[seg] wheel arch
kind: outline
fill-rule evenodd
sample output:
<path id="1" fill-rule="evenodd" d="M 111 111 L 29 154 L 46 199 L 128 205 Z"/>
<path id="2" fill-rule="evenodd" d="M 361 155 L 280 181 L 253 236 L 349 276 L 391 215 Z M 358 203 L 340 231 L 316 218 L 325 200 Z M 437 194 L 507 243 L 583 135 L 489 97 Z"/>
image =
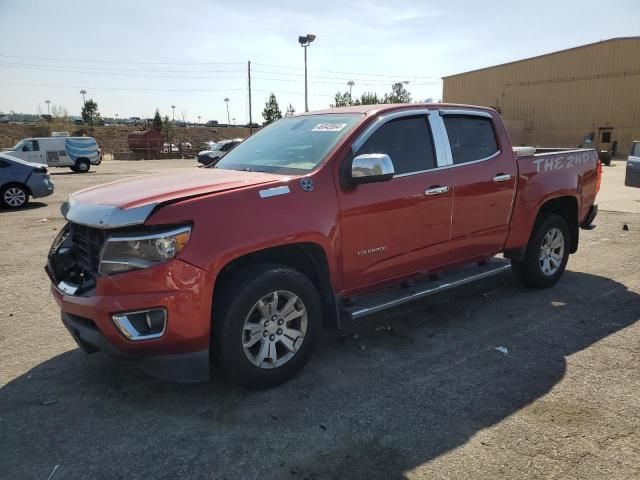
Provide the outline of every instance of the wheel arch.
<path id="1" fill-rule="evenodd" d="M 538 222 L 543 215 L 548 214 L 555 214 L 563 217 L 567 224 L 570 234 L 570 253 L 574 253 L 578 250 L 579 236 L 579 217 L 578 200 L 573 196 L 568 195 L 551 198 L 541 205 L 535 220 L 534 225 Z"/>
<path id="2" fill-rule="evenodd" d="M 227 263 L 220 271 L 215 280 L 213 290 L 213 306 L 212 311 L 215 311 L 216 299 L 216 294 L 221 290 L 220 286 L 224 284 L 235 272 L 250 265 L 264 263 L 275 263 L 285 265 L 306 275 L 316 287 L 322 302 L 324 323 L 328 326 L 336 326 L 338 318 L 336 299 L 333 287 L 331 283 L 329 265 L 325 251 L 319 244 L 310 242 L 300 242 L 261 249 L 236 258 Z"/>
<path id="3" fill-rule="evenodd" d="M 27 184 L 17 181 L 10 181 L 0 185 L 0 190 L 3 190 L 8 187 L 13 186 L 17 186 L 21 187 L 25 189 L 29 196 L 33 197 L 31 190 Z"/>

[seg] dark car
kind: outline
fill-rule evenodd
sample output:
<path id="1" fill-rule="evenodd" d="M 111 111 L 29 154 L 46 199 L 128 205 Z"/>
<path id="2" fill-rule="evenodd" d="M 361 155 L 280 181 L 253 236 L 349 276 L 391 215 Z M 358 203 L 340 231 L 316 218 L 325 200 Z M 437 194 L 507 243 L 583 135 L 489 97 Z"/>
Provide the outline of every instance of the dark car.
<path id="1" fill-rule="evenodd" d="M 54 186 L 49 176 L 46 165 L 32 163 L 4 154 L 0 154 L 0 204 L 1 208 L 16 209 L 21 208 L 27 204 L 30 196 L 34 198 L 44 197 L 52 194 L 54 190 Z"/>

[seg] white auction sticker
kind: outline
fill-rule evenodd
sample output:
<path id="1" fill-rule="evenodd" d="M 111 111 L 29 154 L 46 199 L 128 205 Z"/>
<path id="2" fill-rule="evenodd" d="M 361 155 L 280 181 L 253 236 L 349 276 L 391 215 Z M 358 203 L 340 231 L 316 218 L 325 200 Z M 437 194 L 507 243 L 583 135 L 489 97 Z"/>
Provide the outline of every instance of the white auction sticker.
<path id="1" fill-rule="evenodd" d="M 322 124 L 318 124 L 310 131 L 328 131 L 332 132 L 341 131 L 348 124 L 344 123 L 320 123 Z"/>

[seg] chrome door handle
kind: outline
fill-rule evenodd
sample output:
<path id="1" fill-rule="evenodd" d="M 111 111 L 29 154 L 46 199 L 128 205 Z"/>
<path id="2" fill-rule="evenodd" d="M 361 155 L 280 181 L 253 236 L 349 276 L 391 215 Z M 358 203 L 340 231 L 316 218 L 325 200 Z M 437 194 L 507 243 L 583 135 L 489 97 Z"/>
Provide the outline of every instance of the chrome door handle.
<path id="1" fill-rule="evenodd" d="M 493 181 L 497 183 L 500 183 L 505 182 L 511 179 L 511 175 L 509 174 L 499 174 L 494 177 L 493 176 Z"/>
<path id="2" fill-rule="evenodd" d="M 435 196 L 443 194 L 448 192 L 450 187 L 446 186 L 434 186 L 436 187 L 431 187 L 426 190 L 425 190 L 424 194 L 427 196 Z"/>

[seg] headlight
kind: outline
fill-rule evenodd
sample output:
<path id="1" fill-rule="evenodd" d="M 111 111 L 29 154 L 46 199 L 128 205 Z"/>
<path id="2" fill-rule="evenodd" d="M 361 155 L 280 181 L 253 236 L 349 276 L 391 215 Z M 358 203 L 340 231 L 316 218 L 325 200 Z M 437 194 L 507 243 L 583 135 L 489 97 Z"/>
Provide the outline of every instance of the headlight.
<path id="1" fill-rule="evenodd" d="M 191 226 L 185 226 L 166 231 L 141 235 L 126 235 L 122 234 L 112 235 L 108 237 L 102 249 L 99 268 L 99 273 L 105 275 L 150 267 L 175 257 L 183 250 L 190 236 Z"/>

